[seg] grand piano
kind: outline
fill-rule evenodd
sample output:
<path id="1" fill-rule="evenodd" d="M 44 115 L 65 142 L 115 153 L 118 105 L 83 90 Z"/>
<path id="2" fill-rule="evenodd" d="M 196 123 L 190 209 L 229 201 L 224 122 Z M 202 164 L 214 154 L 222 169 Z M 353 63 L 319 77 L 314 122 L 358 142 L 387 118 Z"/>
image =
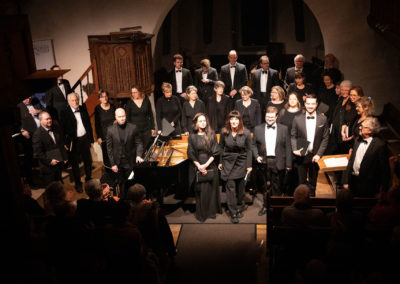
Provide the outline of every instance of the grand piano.
<path id="1" fill-rule="evenodd" d="M 178 137 L 164 137 L 159 135 L 155 139 L 150 148 L 146 151 L 143 163 L 138 165 L 134 168 L 134 179 L 131 183 L 141 183 L 146 187 L 149 197 L 156 197 L 158 202 L 163 203 L 163 196 L 170 194 L 175 194 L 175 199 L 182 200 L 186 198 L 189 194 L 188 171 L 189 160 L 187 158 L 187 154 L 188 136 L 183 135 Z"/>

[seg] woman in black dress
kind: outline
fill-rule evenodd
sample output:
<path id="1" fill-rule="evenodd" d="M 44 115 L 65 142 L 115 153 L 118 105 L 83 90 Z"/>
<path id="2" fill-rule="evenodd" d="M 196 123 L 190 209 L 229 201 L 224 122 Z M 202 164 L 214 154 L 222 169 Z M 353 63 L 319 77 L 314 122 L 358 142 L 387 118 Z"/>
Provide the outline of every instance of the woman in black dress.
<path id="1" fill-rule="evenodd" d="M 247 86 L 243 86 L 239 91 L 240 95 L 241 95 L 242 99 L 236 101 L 235 105 L 235 109 L 239 112 L 242 118 L 244 126 L 245 127 L 252 132 L 253 132 L 255 126 L 261 124 L 261 110 L 260 103 L 255 99 L 251 99 L 253 92 L 251 88 Z"/>
<path id="2" fill-rule="evenodd" d="M 224 92 L 225 84 L 221 81 L 216 81 L 214 87 L 215 93 L 209 97 L 206 103 L 206 112 L 209 118 L 211 128 L 217 133 L 220 133 L 220 130 L 224 127 L 225 123 L 226 117 L 230 110 L 230 106 L 229 97 L 222 92 Z"/>
<path id="3" fill-rule="evenodd" d="M 102 150 L 103 160 L 104 165 L 109 167 L 111 166 L 109 160 L 107 153 L 106 141 L 107 133 L 107 128 L 112 125 L 115 120 L 115 109 L 114 105 L 110 104 L 108 92 L 104 90 L 100 90 L 98 94 L 99 99 L 100 103 L 95 108 L 94 114 L 95 116 L 95 129 L 97 137 L 97 141 L 100 145 Z"/>
<path id="4" fill-rule="evenodd" d="M 162 130 L 162 120 L 164 119 L 169 122 L 171 126 L 175 128 L 175 131 L 170 135 L 177 135 L 181 134 L 181 128 L 180 124 L 181 114 L 181 105 L 180 101 L 178 97 L 172 95 L 172 84 L 164 82 L 161 87 L 163 92 L 164 96 L 158 99 L 156 105 L 156 114 L 158 129 L 159 129 L 158 133 L 161 134 Z"/>
<path id="5" fill-rule="evenodd" d="M 267 109 L 269 106 L 273 106 L 277 108 L 278 112 L 279 113 L 284 106 L 285 104 L 285 92 L 283 88 L 279 86 L 273 86 L 271 89 L 270 97 L 271 99 L 267 104 Z M 264 112 L 263 117 L 265 117 L 265 113 Z"/>
<path id="6" fill-rule="evenodd" d="M 192 121 L 194 117 L 197 113 L 204 113 L 205 111 L 205 106 L 203 102 L 199 99 L 198 98 L 197 89 L 195 86 L 191 85 L 186 88 L 186 93 L 188 97 L 188 100 L 184 102 L 183 106 L 182 107 L 182 130 L 185 136 L 190 134 L 188 133 L 192 133 Z"/>
<path id="7" fill-rule="evenodd" d="M 245 183 L 244 177 L 248 177 L 252 169 L 251 135 L 252 134 L 244 127 L 242 118 L 239 112 L 234 110 L 229 113 L 226 122 L 225 126 L 220 136 L 220 149 L 221 147 L 220 163 L 218 167 L 221 172 L 221 179 L 226 182 L 225 185 L 227 200 L 227 205 L 229 210 L 232 223 L 239 223 L 239 218 L 243 217 L 242 209 L 244 205 Z"/>
<path id="8" fill-rule="evenodd" d="M 279 113 L 277 121 L 279 123 L 287 126 L 289 134 L 290 136 L 293 121 L 294 117 L 302 113 L 302 109 L 297 94 L 293 92 L 288 94 L 288 100 L 284 107 Z M 298 184 L 298 173 L 296 165 L 298 156 L 292 154 L 293 166 L 292 170 L 288 171 L 286 176 L 284 180 L 284 188 L 283 192 L 287 193 L 288 195 L 292 195 L 294 191 Z"/>
<path id="9" fill-rule="evenodd" d="M 155 135 L 154 119 L 150 101 L 148 97 L 144 94 L 138 86 L 133 86 L 131 89 L 131 100 L 129 100 L 125 107 L 127 119 L 127 121 L 135 125 L 137 129 L 137 134 L 141 137 L 144 149 L 147 149 L 151 142 L 151 137 Z"/>
<path id="10" fill-rule="evenodd" d="M 295 75 L 295 83 L 292 83 L 289 85 L 288 92 L 289 93 L 295 92 L 298 96 L 298 98 L 302 106 L 304 106 L 304 102 L 306 94 L 309 94 L 314 93 L 313 90 L 312 85 L 306 82 L 305 72 L 296 72 Z"/>
<path id="11" fill-rule="evenodd" d="M 336 92 L 336 87 L 332 79 L 332 74 L 328 71 L 327 71 L 322 74 L 324 83 L 320 88 L 318 92 L 318 99 L 320 104 L 323 103 L 325 104 L 330 108 L 324 113 L 327 118 L 329 123 L 331 122 L 333 113 L 337 103 L 339 97 L 337 93 Z"/>
<path id="12" fill-rule="evenodd" d="M 215 157 L 220 154 L 216 136 L 212 129 L 211 130 L 207 116 L 203 113 L 197 113 L 193 119 L 192 132 L 189 137 L 187 153 L 188 157 L 191 161 L 189 169 L 189 184 L 193 185 L 196 199 L 196 211 L 195 216 L 200 222 L 204 222 L 208 218 L 216 218 L 216 214 L 221 212 L 221 208 L 220 195 L 218 187 L 218 174 L 216 165 L 214 162 Z"/>

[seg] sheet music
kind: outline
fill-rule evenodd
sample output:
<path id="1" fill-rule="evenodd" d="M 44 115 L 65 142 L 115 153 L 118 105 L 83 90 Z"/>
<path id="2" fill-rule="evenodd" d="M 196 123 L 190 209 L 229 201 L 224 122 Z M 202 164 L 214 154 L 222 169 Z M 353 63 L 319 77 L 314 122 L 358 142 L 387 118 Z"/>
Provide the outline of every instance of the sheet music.
<path id="1" fill-rule="evenodd" d="M 348 159 L 345 157 L 342 157 L 338 158 L 328 158 L 324 160 L 325 164 L 328 168 L 333 167 L 346 167 L 348 163 Z"/>

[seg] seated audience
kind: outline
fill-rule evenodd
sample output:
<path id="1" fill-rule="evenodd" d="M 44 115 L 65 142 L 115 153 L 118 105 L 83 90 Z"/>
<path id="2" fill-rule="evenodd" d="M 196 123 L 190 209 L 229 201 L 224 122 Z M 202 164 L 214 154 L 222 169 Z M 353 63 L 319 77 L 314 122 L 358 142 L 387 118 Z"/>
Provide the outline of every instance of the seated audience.
<path id="1" fill-rule="evenodd" d="M 295 190 L 293 195 L 294 201 L 291 206 L 284 208 L 282 212 L 281 220 L 283 225 L 300 226 L 320 226 L 326 224 L 324 213 L 320 209 L 312 208 L 310 204 L 310 190 L 308 186 L 304 184 L 300 184 Z"/>
<path id="2" fill-rule="evenodd" d="M 385 194 L 381 194 L 378 203 L 371 210 L 368 215 L 368 222 L 370 228 L 393 228 L 400 225 L 400 187 L 396 187 L 391 189 Z"/>

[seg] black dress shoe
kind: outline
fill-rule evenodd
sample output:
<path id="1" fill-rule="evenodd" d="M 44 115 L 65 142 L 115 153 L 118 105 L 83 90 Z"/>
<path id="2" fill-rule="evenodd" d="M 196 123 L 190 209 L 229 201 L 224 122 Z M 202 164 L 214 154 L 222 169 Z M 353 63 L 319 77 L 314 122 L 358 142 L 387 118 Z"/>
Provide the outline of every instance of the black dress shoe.
<path id="1" fill-rule="evenodd" d="M 266 214 L 267 210 L 266 207 L 263 207 L 259 210 L 258 215 L 261 216 L 263 215 Z"/>
<path id="2" fill-rule="evenodd" d="M 236 217 L 238 218 L 242 218 L 243 216 L 243 214 L 241 210 L 238 210 L 236 213 Z"/>
<path id="3" fill-rule="evenodd" d="M 239 223 L 239 220 L 237 216 L 236 215 L 232 215 L 231 217 L 231 221 L 234 225 L 235 224 Z"/>
<path id="4" fill-rule="evenodd" d="M 76 183 L 75 188 L 78 194 L 79 193 L 83 193 L 82 184 L 77 184 Z"/>

